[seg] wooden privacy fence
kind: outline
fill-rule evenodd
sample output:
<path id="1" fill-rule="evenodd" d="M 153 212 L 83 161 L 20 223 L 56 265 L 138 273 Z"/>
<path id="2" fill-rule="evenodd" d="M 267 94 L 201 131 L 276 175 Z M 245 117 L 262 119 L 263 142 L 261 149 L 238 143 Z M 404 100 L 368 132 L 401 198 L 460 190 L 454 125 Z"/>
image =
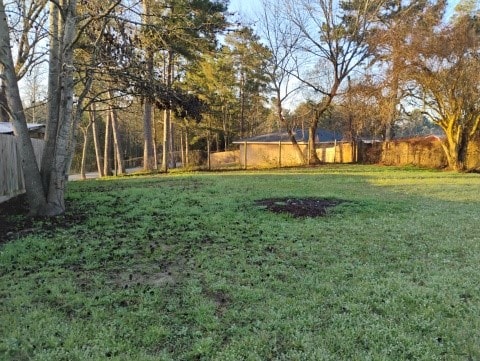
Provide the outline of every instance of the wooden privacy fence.
<path id="1" fill-rule="evenodd" d="M 290 142 L 273 142 L 267 143 L 246 141 L 239 143 L 239 163 L 242 168 L 285 167 L 303 165 L 303 160 Z M 350 142 L 335 142 L 319 143 L 316 147 L 316 153 L 321 162 L 328 163 L 353 163 L 357 161 L 356 147 Z M 309 149 L 306 143 L 299 143 L 298 146 L 306 159 L 310 159 Z"/>
<path id="2" fill-rule="evenodd" d="M 0 134 L 0 203 L 25 192 L 25 184 L 23 174 L 21 167 L 21 161 L 17 146 L 17 138 L 11 135 L 6 135 Z M 42 154 L 44 146 L 44 141 L 39 139 L 31 139 L 34 148 L 37 164 L 40 164 Z"/>

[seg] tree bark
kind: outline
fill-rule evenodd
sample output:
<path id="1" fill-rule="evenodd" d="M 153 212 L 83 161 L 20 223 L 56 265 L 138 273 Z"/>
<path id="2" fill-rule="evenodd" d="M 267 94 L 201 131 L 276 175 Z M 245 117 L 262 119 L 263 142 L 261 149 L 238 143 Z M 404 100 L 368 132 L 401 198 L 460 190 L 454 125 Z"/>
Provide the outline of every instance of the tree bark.
<path id="1" fill-rule="evenodd" d="M 9 29 L 4 6 L 3 1 L 0 0 L 0 63 L 3 64 L 4 70 L 3 74 L 6 87 L 6 98 L 12 121 L 12 125 L 16 136 L 18 140 L 18 148 L 22 162 L 22 170 L 24 175 L 26 192 L 31 214 L 35 215 L 43 213 L 46 210 L 47 202 L 33 148 L 28 129 L 19 89 L 12 56 L 9 34 Z"/>
<path id="2" fill-rule="evenodd" d="M 189 161 L 189 134 L 188 127 L 186 127 L 185 130 L 185 165 L 188 166 L 189 166 L 190 162 Z"/>
<path id="3" fill-rule="evenodd" d="M 89 141 L 89 132 L 91 127 L 93 123 L 91 122 L 85 127 L 81 128 L 83 135 L 82 157 L 81 162 L 81 169 L 80 171 L 81 175 L 81 179 L 85 180 L 87 178 L 86 175 L 86 164 L 87 152 Z"/>
<path id="4" fill-rule="evenodd" d="M 0 121 L 8 121 L 9 117 L 9 113 L 7 100 L 6 93 L 6 87 L 3 80 L 0 77 Z M 3 68 L 0 63 L 0 74 L 4 73 L 3 72 Z"/>
<path id="5" fill-rule="evenodd" d="M 114 151 L 116 155 L 117 165 L 117 169 L 119 174 L 126 174 L 125 167 L 125 163 L 123 157 L 123 151 L 121 143 L 120 134 L 118 127 L 118 118 L 115 109 L 110 109 L 110 114 L 114 144 Z"/>
<path id="6" fill-rule="evenodd" d="M 468 136 L 462 129 L 458 129 L 456 135 L 452 130 L 452 133 L 446 133 L 446 138 L 444 142 L 442 142 L 442 147 L 446 155 L 448 164 L 451 169 L 459 172 L 467 170 L 467 154 L 469 141 Z"/>
<path id="7" fill-rule="evenodd" d="M 49 62 L 48 85 L 48 111 L 45 135 L 45 145 L 42 157 L 41 171 L 43 186 L 46 192 L 48 190 L 50 182 L 51 170 L 53 166 L 56 144 L 56 140 L 59 124 L 60 100 L 61 91 L 60 86 L 60 67 L 62 59 L 61 46 L 62 42 L 60 32 L 63 25 L 61 21 L 60 12 L 59 8 L 54 2 L 50 2 L 49 23 L 50 32 L 49 41 Z"/>
<path id="8" fill-rule="evenodd" d="M 154 161 L 154 147 L 152 129 L 152 117 L 153 101 L 148 95 L 144 100 L 143 126 L 144 130 L 144 146 L 143 167 L 145 171 L 151 171 L 155 169 L 156 165 Z M 147 43 L 146 53 L 147 75 L 152 80 L 154 76 L 154 56 L 153 51 Z M 150 11 L 151 13 L 150 2 L 147 0 L 142 0 L 143 10 L 143 19 L 145 24 L 150 24 Z"/>
<path id="9" fill-rule="evenodd" d="M 321 162 L 316 152 L 316 139 L 315 139 L 317 131 L 318 124 L 317 121 L 312 121 L 308 129 L 309 135 L 308 143 L 309 151 L 310 158 L 309 156 L 309 164 L 320 164 Z"/>
<path id="10" fill-rule="evenodd" d="M 169 166 L 169 161 L 170 143 L 171 139 L 170 135 L 171 129 L 171 109 L 166 109 L 164 113 L 164 127 L 163 131 L 162 164 L 161 171 L 167 173 Z M 167 82 L 167 89 L 171 90 L 173 82 L 173 70 L 174 52 L 171 50 L 168 51 L 167 76 L 166 80 Z"/>
<path id="11" fill-rule="evenodd" d="M 111 158 L 111 141 L 112 137 L 111 132 L 111 118 L 109 113 L 107 113 L 105 124 L 105 133 L 104 154 L 104 165 L 103 163 L 104 168 L 103 172 L 104 176 L 110 176 L 112 175 Z"/>
<path id="12" fill-rule="evenodd" d="M 169 140 L 170 118 L 170 114 L 169 110 L 165 109 L 164 112 L 164 118 L 163 135 L 162 142 L 163 140 L 162 149 L 162 160 L 161 171 L 165 173 L 168 172 L 169 166 L 168 162 L 169 160 L 168 154 L 169 150 Z"/>
<path id="13" fill-rule="evenodd" d="M 62 93 L 59 118 L 59 127 L 56 142 L 56 147 L 54 163 L 52 168 L 48 194 L 48 202 L 51 208 L 49 215 L 63 214 L 65 210 L 65 203 L 64 196 L 70 162 L 70 155 L 73 149 L 71 149 L 74 130 L 73 101 L 74 87 L 73 71 L 74 73 L 73 54 L 74 49 L 73 45 L 76 37 L 76 29 L 77 23 L 76 12 L 77 0 L 70 0 L 67 6 L 64 10 L 65 23 L 63 35 L 63 60 L 61 82 Z"/>
<path id="14" fill-rule="evenodd" d="M 294 149 L 302 163 L 305 164 L 306 162 L 305 156 L 299 146 L 295 137 L 295 135 L 287 121 L 283 115 L 283 108 L 280 91 L 280 88 L 277 87 L 276 92 L 276 100 L 277 116 L 279 120 L 280 123 L 284 125 L 287 129 L 287 132 Z"/>
<path id="15" fill-rule="evenodd" d="M 151 171 L 155 169 L 154 160 L 153 142 L 152 125 L 152 113 L 153 105 L 150 99 L 144 99 L 144 114 L 143 118 L 144 134 L 144 165 L 143 167 L 145 171 Z"/>
<path id="16" fill-rule="evenodd" d="M 104 177 L 104 174 L 102 161 L 100 151 L 100 145 L 98 133 L 97 128 L 97 115 L 96 108 L 95 104 L 92 104 L 90 114 L 90 118 L 92 125 L 92 135 L 94 143 L 95 154 L 96 158 L 97 169 L 100 177 Z"/>
<path id="17" fill-rule="evenodd" d="M 176 168 L 175 146 L 175 137 L 174 139 L 175 131 L 175 126 L 172 120 L 172 112 L 170 108 L 168 111 L 170 115 L 169 143 L 169 148 L 170 168 L 173 168 L 172 169 Z"/>

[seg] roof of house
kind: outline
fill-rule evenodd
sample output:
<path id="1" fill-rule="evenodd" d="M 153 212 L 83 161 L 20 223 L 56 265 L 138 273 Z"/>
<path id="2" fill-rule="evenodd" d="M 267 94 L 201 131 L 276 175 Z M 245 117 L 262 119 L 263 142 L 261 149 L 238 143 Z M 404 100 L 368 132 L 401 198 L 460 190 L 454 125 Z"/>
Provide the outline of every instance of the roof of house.
<path id="1" fill-rule="evenodd" d="M 242 139 L 232 142 L 237 144 L 246 142 L 251 143 L 271 143 L 286 142 L 290 142 L 290 138 L 287 132 L 275 132 L 273 133 L 265 134 L 247 138 Z M 316 133 L 316 143 L 328 143 L 343 140 L 343 136 L 339 133 L 327 130 L 322 129 L 318 129 Z M 299 143 L 307 143 L 309 138 L 308 129 L 296 129 L 294 132 L 296 141 Z"/>
<path id="2" fill-rule="evenodd" d="M 13 130 L 12 123 L 8 122 L 0 122 L 0 134 L 13 134 Z M 28 123 L 27 126 L 30 132 L 34 132 L 43 131 L 46 125 L 42 124 L 34 124 Z"/>

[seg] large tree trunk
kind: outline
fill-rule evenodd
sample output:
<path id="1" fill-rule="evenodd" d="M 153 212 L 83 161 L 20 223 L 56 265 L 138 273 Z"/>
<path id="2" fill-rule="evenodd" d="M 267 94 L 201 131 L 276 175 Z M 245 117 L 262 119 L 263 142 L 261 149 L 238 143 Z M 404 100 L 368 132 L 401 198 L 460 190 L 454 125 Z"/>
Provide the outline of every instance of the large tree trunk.
<path id="1" fill-rule="evenodd" d="M 2 63 L 4 68 L 3 74 L 6 87 L 6 99 L 11 115 L 13 128 L 18 141 L 18 148 L 22 162 L 22 170 L 24 175 L 26 192 L 31 214 L 40 214 L 46 210 L 47 202 L 33 148 L 31 140 L 29 136 L 25 115 L 21 99 L 12 56 L 9 35 L 9 30 L 3 1 L 0 1 L 0 63 Z"/>
<path id="2" fill-rule="evenodd" d="M 73 124 L 73 45 L 76 35 L 76 0 L 64 1 L 51 8 L 50 24 L 52 28 L 50 68 L 49 89 L 49 97 L 50 105 L 46 147 L 44 160 L 42 166 L 43 180 L 40 174 L 35 158 L 29 136 L 18 87 L 9 41 L 9 31 L 2 0 L 0 3 L 0 34 L 1 49 L 0 60 L 5 68 L 5 76 L 7 87 L 7 97 L 14 122 L 14 128 L 20 139 L 19 150 L 22 158 L 27 196 L 29 200 L 31 214 L 36 215 L 54 216 L 61 214 L 65 211 L 64 195 L 72 143 Z M 59 26 L 60 18 L 57 11 L 57 6 L 63 6 L 62 11 L 65 26 Z M 60 74 L 60 62 L 62 74 Z"/>
<path id="3" fill-rule="evenodd" d="M 446 134 L 446 138 L 444 142 L 442 142 L 442 147 L 445 153 L 449 167 L 453 170 L 458 171 L 465 171 L 467 167 L 468 134 L 459 129 L 456 133 Z"/>
<path id="4" fill-rule="evenodd" d="M 8 105 L 7 101 L 6 92 L 6 87 L 3 80 L 0 77 L 0 121 L 8 121 L 9 117 Z M 0 63 L 0 74 L 4 73 L 3 72 L 3 68 Z"/>
<path id="5" fill-rule="evenodd" d="M 67 7 L 64 10 L 65 23 L 63 41 L 63 60 L 61 84 L 62 92 L 59 121 L 59 128 L 57 136 L 54 164 L 52 168 L 48 196 L 48 202 L 51 208 L 49 215 L 62 214 L 65 210 L 65 203 L 64 196 L 71 156 L 72 148 L 71 150 L 74 127 L 73 105 L 74 83 L 73 74 L 74 70 L 73 59 L 73 45 L 76 35 L 76 0 L 70 0 Z"/>
<path id="6" fill-rule="evenodd" d="M 57 134 L 59 125 L 60 99 L 61 94 L 60 83 L 60 78 L 62 55 L 61 49 L 62 45 L 62 41 L 60 32 L 63 27 L 62 19 L 60 15 L 60 11 L 58 7 L 54 2 L 50 2 L 50 7 L 49 18 L 50 22 L 49 43 L 49 62 L 48 85 L 48 111 L 45 138 L 45 145 L 42 157 L 41 172 L 44 189 L 48 190 L 50 182 L 51 171 L 54 160 Z"/>

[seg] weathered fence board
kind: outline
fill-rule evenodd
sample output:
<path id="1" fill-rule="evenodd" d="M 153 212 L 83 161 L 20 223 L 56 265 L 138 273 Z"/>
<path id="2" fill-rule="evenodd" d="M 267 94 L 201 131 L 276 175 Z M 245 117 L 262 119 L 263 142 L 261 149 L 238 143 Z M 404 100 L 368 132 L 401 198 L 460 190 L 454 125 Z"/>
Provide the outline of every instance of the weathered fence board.
<path id="1" fill-rule="evenodd" d="M 21 169 L 21 161 L 20 156 L 17 150 L 17 144 L 16 137 L 9 135 L 0 135 L 0 203 L 25 192 L 25 184 L 22 170 Z M 44 146 L 44 141 L 39 139 L 32 139 L 37 164 L 40 164 L 42 154 Z"/>

